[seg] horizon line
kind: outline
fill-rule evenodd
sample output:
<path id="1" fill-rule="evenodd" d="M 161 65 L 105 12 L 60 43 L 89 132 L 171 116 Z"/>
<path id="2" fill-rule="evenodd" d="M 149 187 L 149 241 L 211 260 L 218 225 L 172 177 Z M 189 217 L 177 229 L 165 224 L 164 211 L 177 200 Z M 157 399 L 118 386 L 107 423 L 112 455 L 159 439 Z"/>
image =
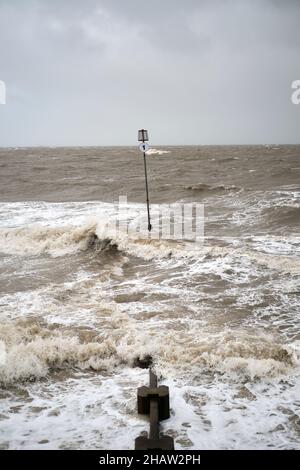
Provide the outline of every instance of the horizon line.
<path id="1" fill-rule="evenodd" d="M 127 147 L 131 148 L 134 147 L 139 148 L 139 143 L 135 144 L 116 144 L 112 145 L 106 144 L 99 144 L 91 145 L 93 144 L 83 145 L 70 144 L 50 145 L 41 144 L 35 145 L 5 145 L 7 146 L 0 145 L 0 149 L 16 149 L 39 148 L 106 148 L 104 147 L 121 148 Z M 299 146 L 300 142 L 298 143 L 281 143 L 267 142 L 265 143 L 248 143 L 238 144 L 234 143 L 230 144 L 160 144 L 156 143 L 151 145 L 149 143 L 149 148 L 162 147 L 210 147 L 214 146 L 219 147 L 250 146 L 254 147 L 255 146 Z"/>

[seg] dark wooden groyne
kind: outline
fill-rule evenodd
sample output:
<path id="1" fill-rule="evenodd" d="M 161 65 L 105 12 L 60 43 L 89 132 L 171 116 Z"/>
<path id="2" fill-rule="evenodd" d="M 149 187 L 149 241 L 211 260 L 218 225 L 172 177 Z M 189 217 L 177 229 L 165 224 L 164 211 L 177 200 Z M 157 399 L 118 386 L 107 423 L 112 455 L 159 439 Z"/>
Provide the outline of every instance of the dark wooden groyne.
<path id="1" fill-rule="evenodd" d="M 169 389 L 166 385 L 158 386 L 158 381 L 156 376 L 151 367 L 149 369 L 149 386 L 143 386 L 138 388 L 137 393 L 137 405 L 138 413 L 144 415 L 149 415 L 150 427 L 149 436 L 140 436 L 135 439 L 135 450 L 148 450 L 153 449 L 174 450 L 174 441 L 172 437 L 160 433 L 160 421 L 168 419 L 170 416 L 170 410 Z"/>

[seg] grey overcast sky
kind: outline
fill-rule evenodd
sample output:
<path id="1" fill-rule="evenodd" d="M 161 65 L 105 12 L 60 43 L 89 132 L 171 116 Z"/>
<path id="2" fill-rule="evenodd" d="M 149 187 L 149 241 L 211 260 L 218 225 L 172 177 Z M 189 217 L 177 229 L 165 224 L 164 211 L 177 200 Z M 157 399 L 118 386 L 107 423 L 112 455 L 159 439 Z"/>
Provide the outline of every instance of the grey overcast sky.
<path id="1" fill-rule="evenodd" d="M 300 106 L 291 103 L 291 82 L 300 78 L 300 0 L 27 0 L 0 0 L 0 79 L 7 84 L 7 105 L 0 105 L 0 146 L 58 145 L 135 145 L 137 129 L 142 127 L 149 128 L 151 142 L 157 144 L 229 144 L 300 143 Z"/>

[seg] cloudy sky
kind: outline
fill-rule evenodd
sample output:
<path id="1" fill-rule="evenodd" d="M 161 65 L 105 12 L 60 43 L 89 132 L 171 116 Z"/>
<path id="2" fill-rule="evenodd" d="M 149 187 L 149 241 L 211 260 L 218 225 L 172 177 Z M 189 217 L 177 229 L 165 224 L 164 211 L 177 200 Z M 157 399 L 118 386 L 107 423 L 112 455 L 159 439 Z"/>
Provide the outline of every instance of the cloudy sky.
<path id="1" fill-rule="evenodd" d="M 54 0 L 0 0 L 0 80 L 5 81 L 7 89 L 7 105 L 0 105 L 0 146 L 58 145 L 120 145 L 135 144 L 137 128 L 148 127 L 152 144 L 194 144 L 299 143 L 300 107 L 291 103 L 291 82 L 300 78 L 300 0 Z"/>

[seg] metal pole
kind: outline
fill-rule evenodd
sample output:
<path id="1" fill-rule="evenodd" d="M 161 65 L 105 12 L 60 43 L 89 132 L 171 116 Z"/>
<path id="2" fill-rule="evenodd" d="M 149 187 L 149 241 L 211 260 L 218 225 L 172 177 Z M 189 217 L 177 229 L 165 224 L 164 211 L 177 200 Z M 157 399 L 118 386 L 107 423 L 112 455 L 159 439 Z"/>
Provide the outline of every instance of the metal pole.
<path id="1" fill-rule="evenodd" d="M 145 181 L 146 187 L 146 198 L 147 204 L 148 222 L 148 229 L 149 233 L 151 231 L 152 227 L 150 220 L 150 215 L 149 198 L 148 189 L 147 172 L 146 154 L 147 153 L 143 152 L 144 160 Z M 144 139 L 143 142 L 144 144 Z"/>

